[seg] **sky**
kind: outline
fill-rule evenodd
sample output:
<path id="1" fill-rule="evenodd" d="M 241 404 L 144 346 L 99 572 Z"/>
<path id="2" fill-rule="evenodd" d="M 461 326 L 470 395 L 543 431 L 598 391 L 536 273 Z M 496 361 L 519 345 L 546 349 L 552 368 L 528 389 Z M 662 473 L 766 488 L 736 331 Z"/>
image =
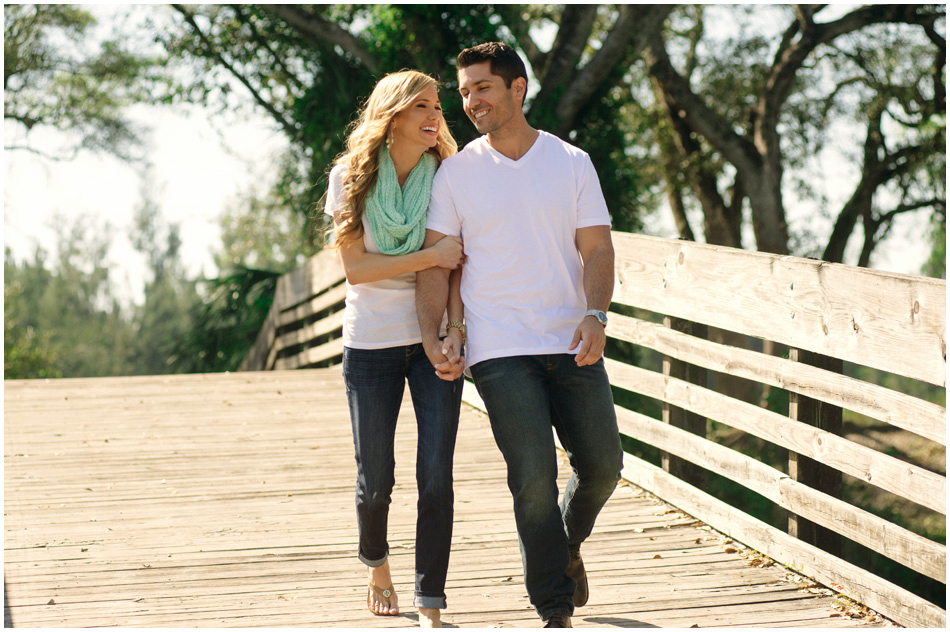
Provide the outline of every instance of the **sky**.
<path id="1" fill-rule="evenodd" d="M 243 191 L 272 182 L 277 169 L 272 163 L 287 143 L 281 134 L 274 131 L 271 121 L 263 116 L 223 119 L 201 108 L 177 109 L 137 107 L 129 117 L 151 130 L 146 137 L 146 152 L 153 167 L 152 184 L 155 200 L 166 223 L 180 223 L 183 244 L 181 255 L 189 276 L 214 275 L 213 253 L 221 249 L 219 219 L 229 201 Z M 112 226 L 115 239 L 109 252 L 119 297 L 140 303 L 147 269 L 145 258 L 134 250 L 128 237 L 141 196 L 142 178 L 138 169 L 111 156 L 81 152 L 75 160 L 55 162 L 25 151 L 4 151 L 4 243 L 18 260 L 32 256 L 38 244 L 50 253 L 56 244 L 53 223 L 58 213 L 69 219 L 87 213 Z M 63 140 L 58 134 L 33 132 L 26 139 L 33 148 L 53 152 Z M 23 143 L 21 128 L 5 120 L 4 127 L 5 145 L 18 138 Z M 225 127 L 228 131 L 227 140 L 218 132 Z"/>

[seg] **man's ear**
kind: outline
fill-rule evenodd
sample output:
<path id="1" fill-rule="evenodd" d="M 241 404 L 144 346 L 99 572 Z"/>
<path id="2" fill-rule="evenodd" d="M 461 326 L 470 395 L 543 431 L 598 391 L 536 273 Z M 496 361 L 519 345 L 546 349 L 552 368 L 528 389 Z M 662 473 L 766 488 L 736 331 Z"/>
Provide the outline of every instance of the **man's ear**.
<path id="1" fill-rule="evenodd" d="M 525 78 L 521 77 L 516 77 L 512 82 L 512 89 L 514 92 L 516 97 L 520 97 L 522 105 L 523 105 L 526 98 L 526 92 L 527 82 Z"/>

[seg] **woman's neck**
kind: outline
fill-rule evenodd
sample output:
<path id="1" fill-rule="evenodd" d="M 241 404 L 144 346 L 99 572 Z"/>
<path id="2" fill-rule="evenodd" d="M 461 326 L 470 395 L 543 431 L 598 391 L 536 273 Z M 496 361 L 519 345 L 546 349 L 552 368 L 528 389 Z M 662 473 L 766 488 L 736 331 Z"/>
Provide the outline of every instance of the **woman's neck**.
<path id="1" fill-rule="evenodd" d="M 404 185 L 414 167 L 416 166 L 425 150 L 425 148 L 409 146 L 403 143 L 393 143 L 389 150 L 396 172 L 398 181 L 400 188 Z"/>

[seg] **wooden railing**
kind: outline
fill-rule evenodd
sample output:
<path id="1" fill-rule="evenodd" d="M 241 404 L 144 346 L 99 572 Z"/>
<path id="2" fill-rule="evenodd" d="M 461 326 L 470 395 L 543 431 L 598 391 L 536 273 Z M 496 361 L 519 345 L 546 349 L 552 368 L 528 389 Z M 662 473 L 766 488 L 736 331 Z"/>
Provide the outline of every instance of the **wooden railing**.
<path id="1" fill-rule="evenodd" d="M 946 402 L 946 282 L 816 261 L 615 232 L 616 285 L 608 332 L 614 341 L 606 363 L 616 395 L 626 390 L 657 404 L 657 416 L 617 406 L 621 433 L 661 451 L 659 464 L 625 453 L 623 477 L 769 558 L 909 627 L 946 627 L 946 609 L 842 558 L 841 536 L 946 586 L 946 546 L 859 507 L 842 495 L 842 479 L 861 481 L 925 509 L 946 523 L 946 477 L 843 436 L 843 410 L 918 437 L 943 456 L 945 472 L 946 409 L 891 383 L 934 384 L 940 400 Z M 273 308 L 255 346 L 241 368 L 255 370 L 326 366 L 340 362 L 344 276 L 336 255 L 324 251 L 309 260 L 306 266 L 280 279 Z M 779 529 L 708 493 L 708 473 L 731 480 L 788 512 L 788 524 Z M 754 439 L 788 453 L 787 461 L 771 464 L 705 437 L 712 427 Z M 891 376 L 886 387 L 854 376 L 865 367 Z M 787 394 L 788 403 L 781 413 L 765 405 L 763 392 Z"/>

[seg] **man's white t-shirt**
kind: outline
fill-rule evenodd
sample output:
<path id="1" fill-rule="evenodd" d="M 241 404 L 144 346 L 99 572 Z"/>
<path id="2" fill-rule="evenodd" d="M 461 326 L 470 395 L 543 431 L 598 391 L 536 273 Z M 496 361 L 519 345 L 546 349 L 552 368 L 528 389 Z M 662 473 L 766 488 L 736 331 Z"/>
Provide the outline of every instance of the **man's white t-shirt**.
<path id="1" fill-rule="evenodd" d="M 343 327 L 343 342 L 346 347 L 361 349 L 376 349 L 420 343 L 422 339 L 416 313 L 415 296 L 416 274 L 412 272 L 384 280 L 353 285 L 347 284 L 346 304 Z M 347 168 L 343 165 L 336 165 L 330 173 L 325 213 L 332 216 L 334 211 L 342 211 L 345 207 L 343 180 Z M 380 254 L 373 238 L 369 222 L 363 217 L 363 242 L 367 253 Z"/>
<path id="2" fill-rule="evenodd" d="M 610 224 L 610 217 L 597 176 L 588 154 L 543 130 L 528 152 L 515 162 L 491 148 L 484 136 L 469 143 L 462 151 L 444 161 L 433 182 L 427 228 L 446 235 L 462 237 L 466 259 L 460 283 L 468 337 L 467 366 L 489 359 L 509 356 L 567 353 L 575 331 L 588 308 L 583 286 L 583 263 L 575 245 L 576 229 Z"/>

